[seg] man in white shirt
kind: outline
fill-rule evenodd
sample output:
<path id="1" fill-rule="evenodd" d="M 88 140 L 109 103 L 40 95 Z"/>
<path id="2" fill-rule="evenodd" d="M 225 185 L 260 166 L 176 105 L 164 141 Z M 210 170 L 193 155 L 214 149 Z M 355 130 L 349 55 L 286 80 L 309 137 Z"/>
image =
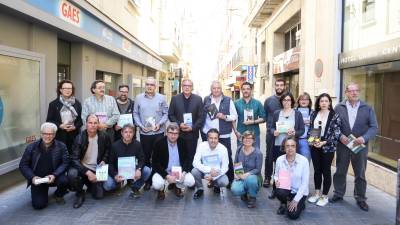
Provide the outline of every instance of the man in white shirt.
<path id="1" fill-rule="evenodd" d="M 202 181 L 203 178 L 212 183 L 214 187 L 214 192 L 219 193 L 221 187 L 225 187 L 230 183 L 226 174 L 228 170 L 228 163 L 229 163 L 227 150 L 225 146 L 219 143 L 219 133 L 217 129 L 211 128 L 207 133 L 207 141 L 203 142 L 198 145 L 194 158 L 193 165 L 192 174 L 195 180 L 196 191 L 194 195 L 194 199 L 201 198 L 204 192 Z"/>

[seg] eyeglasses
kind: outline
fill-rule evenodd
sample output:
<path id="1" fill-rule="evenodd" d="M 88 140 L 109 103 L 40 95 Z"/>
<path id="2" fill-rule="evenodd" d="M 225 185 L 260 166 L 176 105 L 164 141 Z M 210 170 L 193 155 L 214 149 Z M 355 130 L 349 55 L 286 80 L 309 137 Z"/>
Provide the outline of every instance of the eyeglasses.
<path id="1" fill-rule="evenodd" d="M 184 84 L 181 86 L 186 87 L 192 87 L 192 85 L 186 85 Z"/>
<path id="2" fill-rule="evenodd" d="M 302 100 L 306 101 L 307 99 L 307 101 L 311 100 L 307 98 L 305 99 L 300 99 L 300 101 L 304 101 Z"/>
<path id="3" fill-rule="evenodd" d="M 53 133 L 40 133 L 44 136 L 53 136 L 55 134 Z"/>
<path id="4" fill-rule="evenodd" d="M 144 84 L 147 86 L 155 86 L 155 84 L 149 83 Z"/>
<path id="5" fill-rule="evenodd" d="M 72 88 L 60 88 L 63 90 L 72 90 Z"/>
<path id="6" fill-rule="evenodd" d="M 361 90 L 347 90 L 347 92 L 352 93 L 357 93 Z"/>
<path id="7" fill-rule="evenodd" d="M 291 102 L 291 99 L 284 99 L 281 101 L 286 102 Z"/>
<path id="8" fill-rule="evenodd" d="M 179 135 L 179 132 L 166 132 L 172 135 Z"/>

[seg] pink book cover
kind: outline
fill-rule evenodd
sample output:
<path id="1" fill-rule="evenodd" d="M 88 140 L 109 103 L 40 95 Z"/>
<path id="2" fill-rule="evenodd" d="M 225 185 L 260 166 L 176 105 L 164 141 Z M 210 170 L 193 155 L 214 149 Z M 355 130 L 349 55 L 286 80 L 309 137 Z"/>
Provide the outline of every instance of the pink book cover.
<path id="1" fill-rule="evenodd" d="M 280 170 L 278 175 L 279 187 L 279 188 L 289 190 L 291 190 L 291 181 L 290 174 L 288 170 Z"/>

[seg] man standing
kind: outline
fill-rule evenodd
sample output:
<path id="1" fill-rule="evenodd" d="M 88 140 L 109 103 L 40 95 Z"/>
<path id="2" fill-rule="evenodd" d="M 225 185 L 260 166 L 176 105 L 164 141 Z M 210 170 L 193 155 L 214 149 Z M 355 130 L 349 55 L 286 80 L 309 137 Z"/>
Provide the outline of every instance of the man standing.
<path id="1" fill-rule="evenodd" d="M 118 90 L 118 96 L 116 100 L 117 106 L 120 113 L 120 117 L 121 117 L 129 115 L 132 117 L 132 125 L 134 125 L 133 115 L 134 107 L 134 101 L 128 97 L 129 91 L 129 86 L 124 84 L 119 86 Z M 115 133 L 115 140 L 117 140 L 121 139 L 121 131 L 122 127 L 117 125 L 116 123 L 114 127 Z M 134 133 L 134 138 L 133 136 L 134 140 L 136 136 L 134 131 Z"/>
<path id="2" fill-rule="evenodd" d="M 189 161 L 192 162 L 195 154 L 198 140 L 199 136 L 199 131 L 202 127 L 204 122 L 203 111 L 203 105 L 201 97 L 195 94 L 192 94 L 193 87 L 193 83 L 190 79 L 186 78 L 182 80 L 183 93 L 177 95 L 172 97 L 168 113 L 169 121 L 178 123 L 181 131 L 180 135 L 185 141 L 185 148 L 187 151 L 187 156 Z M 190 171 L 192 167 L 190 162 Z"/>
<path id="3" fill-rule="evenodd" d="M 265 100 L 264 105 L 264 109 L 267 118 L 266 123 L 267 130 L 272 127 L 273 119 L 274 112 L 281 109 L 282 107 L 280 103 L 280 99 L 281 95 L 285 92 L 285 82 L 282 78 L 275 79 L 275 95 L 269 97 Z M 272 133 L 267 131 L 266 140 L 266 148 L 265 169 L 265 173 L 264 171 L 265 179 L 263 185 L 265 188 L 269 188 L 273 169 L 273 155 L 274 137 Z"/>
<path id="4" fill-rule="evenodd" d="M 220 81 L 213 81 L 211 85 L 211 95 L 204 98 L 204 109 L 205 111 L 203 117 L 205 117 L 205 123 L 201 132 L 202 140 L 205 141 L 208 139 L 206 134 L 207 134 L 209 130 L 213 128 L 219 130 L 219 142 L 226 147 L 228 153 L 229 165 L 229 169 L 227 173 L 228 178 L 230 184 L 234 180 L 234 176 L 232 158 L 231 142 L 232 122 L 237 119 L 237 113 L 233 101 L 229 97 L 222 95 L 222 89 Z"/>
<path id="5" fill-rule="evenodd" d="M 195 180 L 196 191 L 194 195 L 194 199 L 197 199 L 203 196 L 204 191 L 203 190 L 202 180 L 203 178 L 212 183 L 214 187 L 214 192 L 219 193 L 221 187 L 226 187 L 229 183 L 228 177 L 225 175 L 228 171 L 228 165 L 229 161 L 226 147 L 219 142 L 219 133 L 217 129 L 211 128 L 207 133 L 207 141 L 201 143 L 198 147 L 194 158 L 193 165 L 192 174 Z"/>
<path id="6" fill-rule="evenodd" d="M 99 164 L 101 166 L 107 163 L 108 161 L 109 150 L 111 146 L 110 137 L 102 131 L 98 131 L 99 121 L 98 117 L 94 114 L 90 114 L 85 121 L 86 121 L 86 130 L 82 131 L 76 138 L 73 147 L 72 157 L 71 158 L 72 162 L 71 167 L 68 172 L 68 176 L 71 187 L 76 193 L 76 198 L 73 207 L 78 209 L 82 205 L 85 199 L 85 192 L 82 186 L 86 185 L 95 199 L 100 199 L 104 197 L 103 182 L 97 181 L 96 174 L 96 168 Z"/>
<path id="7" fill-rule="evenodd" d="M 253 86 L 250 82 L 245 82 L 241 85 L 241 89 L 243 97 L 235 102 L 235 107 L 238 114 L 237 129 L 235 129 L 235 133 L 237 137 L 238 143 L 239 143 L 241 139 L 241 135 L 246 131 L 250 131 L 254 132 L 255 136 L 255 146 L 260 150 L 260 131 L 259 124 L 264 122 L 265 112 L 261 102 L 253 98 L 252 97 L 252 92 Z M 235 122 L 233 127 L 235 128 Z"/>
<path id="8" fill-rule="evenodd" d="M 140 94 L 136 96 L 134 108 L 134 119 L 136 124 L 140 129 L 140 142 L 141 142 L 145 157 L 145 166 L 151 167 L 151 158 L 155 141 L 163 136 L 165 130 L 164 125 L 168 119 L 168 107 L 165 95 L 160 94 L 156 92 L 156 80 L 152 77 L 148 77 L 145 84 L 145 93 Z M 151 185 L 149 179 L 144 188 L 145 190 L 149 190 Z"/>
<path id="9" fill-rule="evenodd" d="M 81 117 L 83 122 L 86 121 L 88 115 L 92 114 L 96 115 L 99 119 L 98 129 L 107 133 L 113 142 L 114 136 L 114 132 L 113 127 L 118 121 L 120 113 L 119 113 L 115 99 L 111 96 L 105 94 L 105 82 L 101 80 L 97 80 L 92 83 L 91 88 L 91 92 L 93 95 L 89 97 L 85 100 L 83 105 Z"/>
<path id="10" fill-rule="evenodd" d="M 57 190 L 54 192 L 54 196 L 57 203 L 61 204 L 65 204 L 63 197 L 67 192 L 68 184 L 68 180 L 65 174 L 65 172 L 69 164 L 68 152 L 65 144 L 55 139 L 57 128 L 55 124 L 47 122 L 41 125 L 41 139 L 27 146 L 19 164 L 19 168 L 23 176 L 27 179 L 28 185 L 31 185 L 31 193 L 32 205 L 34 209 L 42 209 L 48 206 L 48 190 L 50 186 L 57 186 Z"/>
<path id="11" fill-rule="evenodd" d="M 153 160 L 152 162 L 154 174 L 152 178 L 153 188 L 158 191 L 157 199 L 161 200 L 165 199 L 164 186 L 166 180 L 169 184 L 168 189 L 174 189 L 175 195 L 178 197 L 183 197 L 183 193 L 182 189 L 185 187 L 190 187 L 194 185 L 195 181 L 191 173 L 190 173 L 192 161 L 188 156 L 183 139 L 179 137 L 179 126 L 175 122 L 168 124 L 167 131 L 167 135 L 157 140 L 154 146 Z M 175 173 L 174 168 L 178 169 L 178 173 Z M 182 174 L 179 173 L 179 167 Z"/>
<path id="12" fill-rule="evenodd" d="M 376 117 L 375 113 L 371 106 L 360 100 L 359 99 L 360 90 L 358 84 L 354 83 L 350 83 L 346 87 L 345 93 L 347 98 L 344 102 L 338 104 L 335 108 L 335 112 L 338 113 L 342 121 L 340 141 L 337 146 L 336 171 L 333 177 L 334 189 L 334 196 L 330 199 L 333 203 L 342 200 L 346 190 L 346 178 L 350 160 L 352 165 L 355 176 L 354 196 L 357 202 L 357 204 L 362 210 L 367 211 L 370 209 L 366 201 L 366 190 L 367 184 L 365 176 L 368 152 L 368 141 L 376 135 L 378 129 Z M 356 145 L 364 145 L 363 149 L 357 153 L 352 152 L 346 145 L 349 144 L 349 135 L 353 135 L 356 139 L 354 141 Z"/>
<path id="13" fill-rule="evenodd" d="M 118 140 L 112 144 L 109 159 L 109 177 L 107 181 L 103 186 L 106 191 L 111 191 L 117 189 L 117 183 L 123 182 L 125 178 L 120 173 L 119 168 L 119 164 L 121 159 L 128 159 L 124 157 L 130 157 L 130 159 L 134 160 L 135 166 L 135 171 L 131 171 L 134 175 L 133 179 L 127 179 L 131 184 L 131 196 L 135 198 L 140 197 L 140 189 L 146 181 L 147 181 L 151 174 L 151 168 L 144 166 L 144 154 L 142 150 L 141 144 L 133 138 L 135 133 L 135 127 L 130 124 L 125 124 L 122 129 L 122 138 Z"/>

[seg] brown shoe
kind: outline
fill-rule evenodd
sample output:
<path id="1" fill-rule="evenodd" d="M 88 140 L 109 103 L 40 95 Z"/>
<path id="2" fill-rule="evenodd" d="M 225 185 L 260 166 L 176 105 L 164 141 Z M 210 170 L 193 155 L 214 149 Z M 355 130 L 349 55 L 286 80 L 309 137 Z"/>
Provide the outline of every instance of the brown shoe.
<path id="1" fill-rule="evenodd" d="M 158 191 L 157 199 L 160 200 L 164 200 L 165 198 L 165 193 L 162 189 L 162 191 Z"/>
<path id="2" fill-rule="evenodd" d="M 184 196 L 182 191 L 183 190 L 175 186 L 174 188 L 174 192 L 176 196 L 180 198 Z"/>

